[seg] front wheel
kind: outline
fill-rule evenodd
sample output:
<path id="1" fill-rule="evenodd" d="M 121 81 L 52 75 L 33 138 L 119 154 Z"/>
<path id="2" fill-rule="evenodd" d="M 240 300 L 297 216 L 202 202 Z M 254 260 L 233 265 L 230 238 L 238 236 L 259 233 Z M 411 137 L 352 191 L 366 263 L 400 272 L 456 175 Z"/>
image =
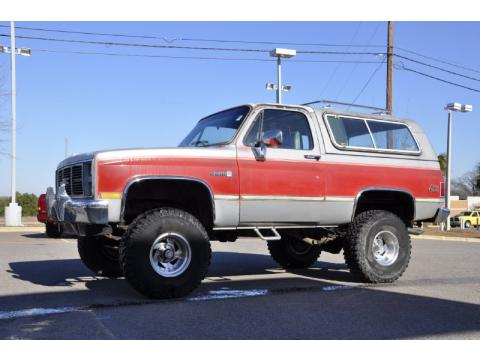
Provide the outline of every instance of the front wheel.
<path id="1" fill-rule="evenodd" d="M 469 228 L 471 227 L 471 223 L 468 219 L 466 222 L 465 220 L 464 227 L 468 229 Z"/>
<path id="2" fill-rule="evenodd" d="M 53 238 L 59 238 L 61 237 L 63 233 L 63 229 L 61 224 L 59 223 L 47 222 L 46 225 L 46 233 L 48 237 Z"/>
<path id="3" fill-rule="evenodd" d="M 290 235 L 282 235 L 281 240 L 269 241 L 267 243 L 268 249 L 273 259 L 280 265 L 285 268 L 306 268 L 314 264 L 317 260 L 321 252 L 320 246 L 308 244 L 301 239 Z"/>
<path id="4" fill-rule="evenodd" d="M 122 274 L 119 262 L 118 241 L 112 240 L 104 236 L 92 236 L 90 237 L 82 237 L 78 238 L 77 243 L 78 251 L 81 259 L 85 266 L 98 275 L 115 278 L 121 276 Z"/>
<path id="5" fill-rule="evenodd" d="M 370 210 L 357 215 L 347 231 L 347 235 L 344 247 L 344 255 L 346 263 L 352 274 L 359 278 L 360 280 L 373 283 L 389 283 L 398 279 L 404 272 L 408 266 L 411 254 L 411 243 L 407 227 L 403 221 L 397 216 L 391 212 L 380 210 Z"/>
<path id="6" fill-rule="evenodd" d="M 120 259 L 124 275 L 129 283 L 138 291 L 146 296 L 154 298 L 171 298 L 185 296 L 196 288 L 205 277 L 210 263 L 211 251 L 208 235 L 203 226 L 195 217 L 184 211 L 173 208 L 159 208 L 140 215 L 129 227 L 121 241 L 120 250 Z"/>

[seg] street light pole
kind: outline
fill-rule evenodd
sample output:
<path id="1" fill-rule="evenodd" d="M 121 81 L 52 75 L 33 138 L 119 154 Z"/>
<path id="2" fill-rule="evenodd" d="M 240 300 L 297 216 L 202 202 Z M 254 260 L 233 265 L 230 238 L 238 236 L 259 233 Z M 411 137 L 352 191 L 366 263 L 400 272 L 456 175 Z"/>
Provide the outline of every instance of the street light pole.
<path id="1" fill-rule="evenodd" d="M 276 87 L 272 84 L 267 84 L 267 89 L 272 90 L 276 89 L 276 102 L 281 105 L 282 102 L 282 91 L 289 91 L 291 87 L 287 85 L 286 86 L 282 85 L 282 58 L 293 58 L 296 54 L 296 50 L 279 48 L 276 48 L 270 52 L 270 57 L 276 57 L 277 61 L 277 83 Z"/>
<path id="2" fill-rule="evenodd" d="M 12 108 L 12 139 L 11 162 L 11 203 L 16 205 L 16 72 L 15 35 L 14 23 L 12 20 L 11 25 L 11 82 L 12 92 L 11 96 Z"/>
<path id="3" fill-rule="evenodd" d="M 450 210 L 450 205 L 451 183 L 451 154 L 452 120 L 452 110 L 448 110 L 448 119 L 447 142 L 447 164 L 445 184 L 445 206 Z M 446 230 L 450 232 L 450 216 L 447 217 Z"/>
<path id="4" fill-rule="evenodd" d="M 451 179 L 451 150 L 452 132 L 453 112 L 472 112 L 472 107 L 471 105 L 456 103 L 450 103 L 445 106 L 445 108 L 448 112 L 448 119 L 447 142 L 447 164 L 445 184 L 445 206 L 450 209 Z M 448 216 L 446 222 L 446 230 L 449 231 L 451 227 L 450 226 L 450 216 Z"/>
<path id="5" fill-rule="evenodd" d="M 21 226 L 21 220 L 22 208 L 16 202 L 16 66 L 15 59 L 16 55 L 15 36 L 14 21 L 10 22 L 11 32 L 11 46 L 10 50 L 11 56 L 11 80 L 12 92 L 11 96 L 12 106 L 12 121 L 11 166 L 11 202 L 5 209 L 5 226 Z"/>
<path id="6" fill-rule="evenodd" d="M 279 104 L 283 103 L 282 102 L 282 87 L 281 68 L 281 57 L 279 56 L 277 56 L 277 83 L 276 102 Z"/>

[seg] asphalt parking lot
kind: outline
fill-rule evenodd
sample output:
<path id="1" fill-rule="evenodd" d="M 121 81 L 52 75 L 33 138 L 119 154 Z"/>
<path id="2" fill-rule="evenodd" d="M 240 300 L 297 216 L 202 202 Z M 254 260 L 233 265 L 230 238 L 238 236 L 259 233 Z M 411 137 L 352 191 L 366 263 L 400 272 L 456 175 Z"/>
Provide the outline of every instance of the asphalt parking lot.
<path id="1" fill-rule="evenodd" d="M 213 258 L 208 276 L 199 289 L 185 299 L 162 301 L 146 299 L 131 289 L 124 279 L 110 279 L 93 276 L 78 258 L 75 239 L 50 239 L 39 233 L 0 233 L 0 339 L 378 339 L 435 338 L 480 339 L 480 243 L 432 240 L 413 240 L 413 258 L 405 275 L 394 285 L 367 285 L 354 282 L 343 263 L 343 255 L 322 254 L 319 261 L 312 268 L 300 271 L 286 272 L 278 267 L 268 254 L 265 242 L 255 239 L 243 239 L 233 243 L 213 243 Z"/>

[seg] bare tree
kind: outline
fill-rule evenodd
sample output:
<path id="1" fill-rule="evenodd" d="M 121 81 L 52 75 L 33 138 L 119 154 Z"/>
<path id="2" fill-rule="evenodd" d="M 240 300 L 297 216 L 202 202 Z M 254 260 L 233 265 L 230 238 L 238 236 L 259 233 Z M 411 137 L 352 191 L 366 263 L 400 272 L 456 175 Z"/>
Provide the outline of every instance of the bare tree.
<path id="1" fill-rule="evenodd" d="M 451 191 L 452 195 L 456 195 L 463 199 L 469 196 L 480 196 L 480 162 L 475 167 L 475 169 L 466 173 L 462 176 L 453 180 L 451 185 L 452 185 Z"/>

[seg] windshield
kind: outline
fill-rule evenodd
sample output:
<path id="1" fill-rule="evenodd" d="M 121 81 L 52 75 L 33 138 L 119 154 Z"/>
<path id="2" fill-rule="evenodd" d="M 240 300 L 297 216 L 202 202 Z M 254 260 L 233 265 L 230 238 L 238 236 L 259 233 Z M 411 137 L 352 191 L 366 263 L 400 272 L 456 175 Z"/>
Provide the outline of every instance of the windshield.
<path id="1" fill-rule="evenodd" d="M 247 106 L 242 106 L 211 115 L 199 121 L 192 131 L 191 131 L 179 145 L 179 147 L 201 147 L 222 144 L 230 142 L 234 136 L 248 113 L 250 108 Z"/>
<path id="2" fill-rule="evenodd" d="M 462 215 L 465 216 L 471 216 L 472 213 L 469 211 L 465 212 L 464 211 Z"/>

